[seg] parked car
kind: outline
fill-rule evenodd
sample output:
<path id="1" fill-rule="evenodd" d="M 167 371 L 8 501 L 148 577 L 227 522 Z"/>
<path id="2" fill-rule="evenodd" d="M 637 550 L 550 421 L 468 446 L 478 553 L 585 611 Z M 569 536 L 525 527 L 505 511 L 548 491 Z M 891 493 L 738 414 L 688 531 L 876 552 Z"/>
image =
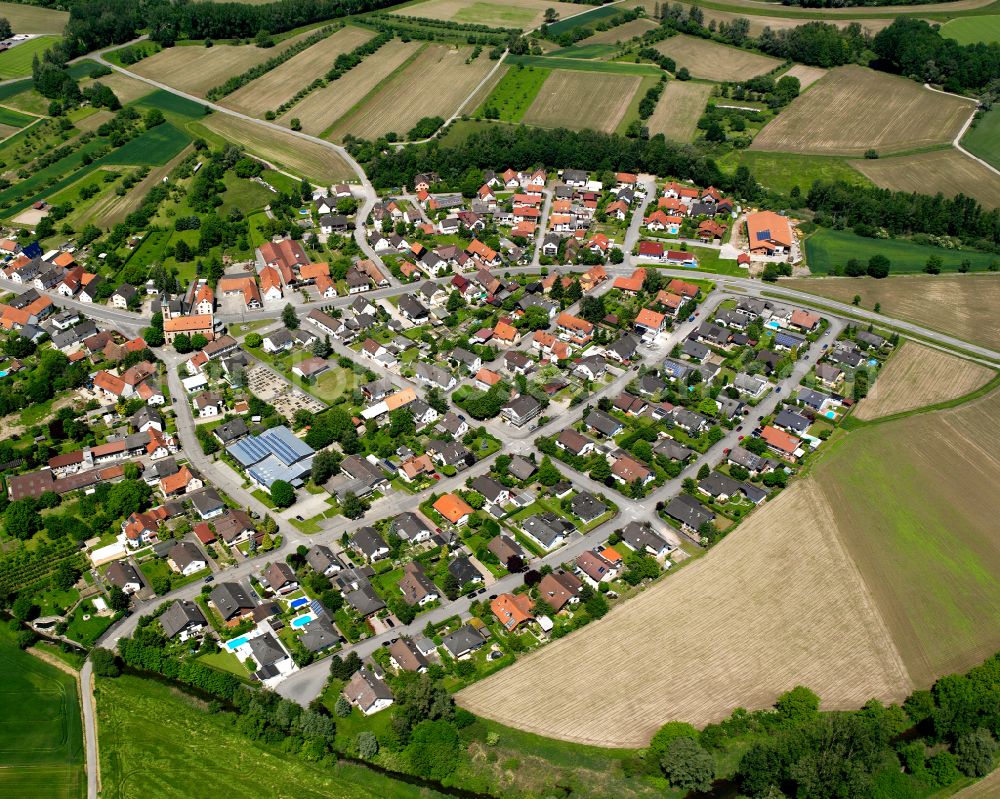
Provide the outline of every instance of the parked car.
<path id="1" fill-rule="evenodd" d="M 210 575 L 205 578 L 203 582 L 206 583 L 210 583 L 214 581 L 214 575 Z"/>

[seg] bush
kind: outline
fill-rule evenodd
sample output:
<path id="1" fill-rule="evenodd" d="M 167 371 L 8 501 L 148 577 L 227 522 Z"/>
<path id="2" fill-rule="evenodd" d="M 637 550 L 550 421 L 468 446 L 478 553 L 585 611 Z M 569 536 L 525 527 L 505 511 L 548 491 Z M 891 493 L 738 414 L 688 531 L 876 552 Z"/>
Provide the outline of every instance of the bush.
<path id="1" fill-rule="evenodd" d="M 275 505 L 280 508 L 286 508 L 291 506 L 296 501 L 295 492 L 291 484 L 286 481 L 280 480 L 275 480 L 270 487 L 271 498 Z"/>
<path id="2" fill-rule="evenodd" d="M 706 791 L 710 789 L 715 776 L 714 758 L 692 738 L 682 737 L 671 742 L 661 760 L 661 766 L 672 787 L 687 791 Z"/>
<path id="3" fill-rule="evenodd" d="M 111 651 L 107 649 L 98 647 L 93 650 L 90 657 L 93 665 L 93 671 L 97 676 L 108 677 L 116 677 L 120 675 L 121 671 L 119 663 L 115 654 Z"/>
<path id="4" fill-rule="evenodd" d="M 441 719 L 433 721 L 422 721 L 414 727 L 407 751 L 411 766 L 416 774 L 429 779 L 442 780 L 451 774 L 457 768 L 460 752 L 459 738 L 455 727 L 449 722 Z"/>
<path id="5" fill-rule="evenodd" d="M 993 755 L 997 747 L 996 741 L 987 729 L 981 727 L 964 734 L 959 737 L 955 745 L 955 762 L 958 769 L 968 777 L 983 777 L 993 769 Z"/>

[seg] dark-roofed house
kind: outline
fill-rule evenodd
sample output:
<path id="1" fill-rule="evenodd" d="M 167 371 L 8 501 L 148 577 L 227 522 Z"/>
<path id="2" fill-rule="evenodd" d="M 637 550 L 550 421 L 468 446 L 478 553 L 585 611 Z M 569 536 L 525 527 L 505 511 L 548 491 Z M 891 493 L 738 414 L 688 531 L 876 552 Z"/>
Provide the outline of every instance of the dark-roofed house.
<path id="1" fill-rule="evenodd" d="M 389 555 L 390 550 L 386 542 L 373 527 L 365 525 L 359 528 L 350 536 L 351 545 L 371 563 Z"/>
<path id="2" fill-rule="evenodd" d="M 333 622 L 323 614 L 305 625 L 298 641 L 309 651 L 314 653 L 325 651 L 339 642 L 340 636 Z"/>
<path id="3" fill-rule="evenodd" d="M 568 534 L 572 532 L 575 528 L 570 522 L 549 511 L 527 517 L 520 522 L 521 530 L 545 550 L 550 550 L 562 544 Z"/>
<path id="4" fill-rule="evenodd" d="M 488 550 L 494 554 L 502 564 L 506 567 L 511 557 L 517 557 L 525 560 L 525 553 L 522 547 L 511 537 L 505 534 L 500 534 L 491 539 L 487 546 Z"/>
<path id="5" fill-rule="evenodd" d="M 383 680 L 367 667 L 362 667 L 352 677 L 343 690 L 343 695 L 365 715 L 371 715 L 387 708 L 393 704 L 394 698 L 392 692 Z"/>
<path id="6" fill-rule="evenodd" d="M 114 586 L 119 588 L 126 594 L 134 594 L 142 588 L 142 581 L 136 569 L 130 562 L 119 560 L 112 563 L 108 568 L 105 574 L 107 580 Z"/>
<path id="7" fill-rule="evenodd" d="M 551 572 L 543 577 L 538 586 L 539 597 L 549 605 L 557 614 L 568 604 L 578 601 L 578 596 L 583 585 L 581 580 L 571 573 L 560 570 Z"/>
<path id="8" fill-rule="evenodd" d="M 236 626 L 245 618 L 251 614 L 256 604 L 250 597 L 242 585 L 234 582 L 224 582 L 216 585 L 209 597 L 211 603 L 216 609 L 227 626 Z"/>
<path id="9" fill-rule="evenodd" d="M 711 522 L 716 518 L 714 514 L 690 496 L 685 494 L 680 494 L 672 499 L 665 509 L 665 513 L 671 518 L 680 523 L 682 527 L 692 532 L 697 532 L 701 526 L 707 522 Z"/>
<path id="10" fill-rule="evenodd" d="M 207 622 L 199 606 L 191 600 L 181 599 L 174 602 L 160 615 L 159 621 L 165 635 L 169 638 L 179 637 L 179 640 L 184 641 L 200 632 L 206 626 Z"/>
<path id="11" fill-rule="evenodd" d="M 743 484 L 720 472 L 714 472 L 698 483 L 698 490 L 702 493 L 724 503 L 737 494 L 742 492 Z"/>
<path id="12" fill-rule="evenodd" d="M 612 438 L 624 429 L 623 423 L 600 410 L 595 409 L 590 411 L 585 420 L 585 424 L 591 429 L 605 437 Z"/>
<path id="13" fill-rule="evenodd" d="M 585 523 L 590 523 L 608 511 L 608 507 L 591 493 L 584 491 L 574 496 L 570 501 L 570 508 L 571 512 Z"/>
<path id="14" fill-rule="evenodd" d="M 542 409 L 541 403 L 529 394 L 521 394 L 504 405 L 501 411 L 502 418 L 519 428 L 538 415 Z"/>
<path id="15" fill-rule="evenodd" d="M 509 474 L 521 481 L 529 479 L 537 470 L 537 466 L 530 460 L 520 455 L 514 455 L 508 468 Z"/>
<path id="16" fill-rule="evenodd" d="M 262 683 L 266 684 L 274 678 L 288 673 L 292 668 L 291 658 L 271 632 L 249 639 L 247 643 L 252 656 L 258 667 L 253 676 Z"/>
<path id="17" fill-rule="evenodd" d="M 431 525 L 419 515 L 408 511 L 395 516 L 390 524 L 390 532 L 411 543 L 418 543 L 430 539 L 433 529 Z"/>
<path id="18" fill-rule="evenodd" d="M 250 432 L 245 422 L 242 418 L 237 417 L 217 427 L 213 430 L 213 434 L 218 438 L 223 445 L 228 445 L 240 439 Z"/>
<path id="19" fill-rule="evenodd" d="M 509 490 L 503 485 L 488 475 L 480 475 L 472 481 L 471 488 L 483 496 L 486 500 L 487 506 L 502 505 L 506 504 L 510 498 Z"/>
<path id="20" fill-rule="evenodd" d="M 810 420 L 787 409 L 782 409 L 775 418 L 773 424 L 777 427 L 795 432 L 800 435 L 808 429 L 811 423 Z"/>
<path id="21" fill-rule="evenodd" d="M 423 606 L 440 599 L 440 593 L 436 586 L 426 575 L 421 565 L 415 561 L 410 561 L 403 566 L 403 576 L 398 582 L 398 586 L 403 596 L 403 600 L 410 606 Z"/>
<path id="22" fill-rule="evenodd" d="M 618 568 L 596 552 L 588 550 L 576 558 L 576 566 L 589 584 L 596 588 L 600 582 L 608 582 L 614 579 L 618 573 Z"/>
<path id="23" fill-rule="evenodd" d="M 226 543 L 230 545 L 252 535 L 255 531 L 254 523 L 248 515 L 242 510 L 230 510 L 214 521 L 216 534 Z"/>
<path id="24" fill-rule="evenodd" d="M 477 629 L 468 624 L 466 624 L 442 638 L 442 645 L 452 657 L 458 660 L 465 659 L 474 651 L 483 645 L 486 641 Z"/>
<path id="25" fill-rule="evenodd" d="M 390 664 L 398 671 L 421 672 L 427 671 L 428 661 L 410 638 L 402 637 L 394 641 L 388 648 Z"/>
<path id="26" fill-rule="evenodd" d="M 556 446 L 575 456 L 584 456 L 593 451 L 596 445 L 594 441 L 581 434 L 572 428 L 565 428 L 559 435 L 556 440 Z"/>
<path id="27" fill-rule="evenodd" d="M 207 568 L 206 558 L 196 545 L 190 542 L 179 542 L 170 549 L 168 558 L 174 570 L 180 572 L 185 577 Z"/>
<path id="28" fill-rule="evenodd" d="M 480 583 L 484 581 L 482 573 L 475 567 L 466 555 L 460 555 L 449 563 L 448 570 L 456 579 L 460 587 L 471 583 Z"/>
<path id="29" fill-rule="evenodd" d="M 369 581 L 364 580 L 358 582 L 358 586 L 344 595 L 345 601 L 364 618 L 373 615 L 386 607 L 384 602 Z"/>
<path id="30" fill-rule="evenodd" d="M 310 567 L 319 574 L 328 577 L 340 571 L 344 568 L 344 564 L 336 554 L 328 547 L 324 545 L 315 545 L 306 555 L 306 560 Z"/>
<path id="31" fill-rule="evenodd" d="M 658 440 L 654 445 L 653 450 L 654 454 L 660 455 L 672 460 L 684 461 L 693 454 L 694 450 L 680 444 L 676 441 L 668 438 Z"/>
<path id="32" fill-rule="evenodd" d="M 648 525 L 633 521 L 628 524 L 621 532 L 623 542 L 636 552 L 645 553 L 658 557 L 669 552 L 672 548 L 668 542 L 661 537 Z"/>
<path id="33" fill-rule="evenodd" d="M 289 565 L 281 561 L 276 561 L 269 566 L 265 571 L 263 575 L 271 590 L 281 593 L 288 593 L 298 588 L 298 583 L 296 575 Z"/>

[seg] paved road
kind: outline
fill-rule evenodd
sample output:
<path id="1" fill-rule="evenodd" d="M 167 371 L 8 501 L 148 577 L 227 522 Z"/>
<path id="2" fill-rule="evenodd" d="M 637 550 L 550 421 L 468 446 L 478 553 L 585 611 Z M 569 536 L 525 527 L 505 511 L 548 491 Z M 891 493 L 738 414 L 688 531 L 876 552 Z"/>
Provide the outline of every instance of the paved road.
<path id="1" fill-rule="evenodd" d="M 86 753 L 86 767 L 88 799 L 96 799 L 98 794 L 99 770 L 97 741 L 96 707 L 92 684 L 93 678 L 92 662 L 88 658 L 81 669 L 80 680 L 82 699 L 82 709 L 84 729 L 84 738 Z"/>

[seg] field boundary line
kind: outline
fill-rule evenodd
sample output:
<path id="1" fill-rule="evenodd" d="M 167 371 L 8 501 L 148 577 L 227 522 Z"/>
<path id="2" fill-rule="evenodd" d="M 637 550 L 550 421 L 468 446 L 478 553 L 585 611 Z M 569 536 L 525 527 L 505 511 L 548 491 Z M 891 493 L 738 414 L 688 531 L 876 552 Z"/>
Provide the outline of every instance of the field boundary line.
<path id="1" fill-rule="evenodd" d="M 998 176 L 1000 176 L 1000 169 L 998 169 L 991 164 L 968 151 L 961 144 L 961 140 L 975 119 L 976 114 L 980 108 L 978 101 L 973 101 L 975 104 L 968 119 L 954 139 L 952 143 L 953 147 L 968 157 L 982 165 Z M 931 87 L 929 84 L 925 83 L 924 87 L 930 91 L 954 97 L 965 99 L 970 99 L 948 92 Z"/>

